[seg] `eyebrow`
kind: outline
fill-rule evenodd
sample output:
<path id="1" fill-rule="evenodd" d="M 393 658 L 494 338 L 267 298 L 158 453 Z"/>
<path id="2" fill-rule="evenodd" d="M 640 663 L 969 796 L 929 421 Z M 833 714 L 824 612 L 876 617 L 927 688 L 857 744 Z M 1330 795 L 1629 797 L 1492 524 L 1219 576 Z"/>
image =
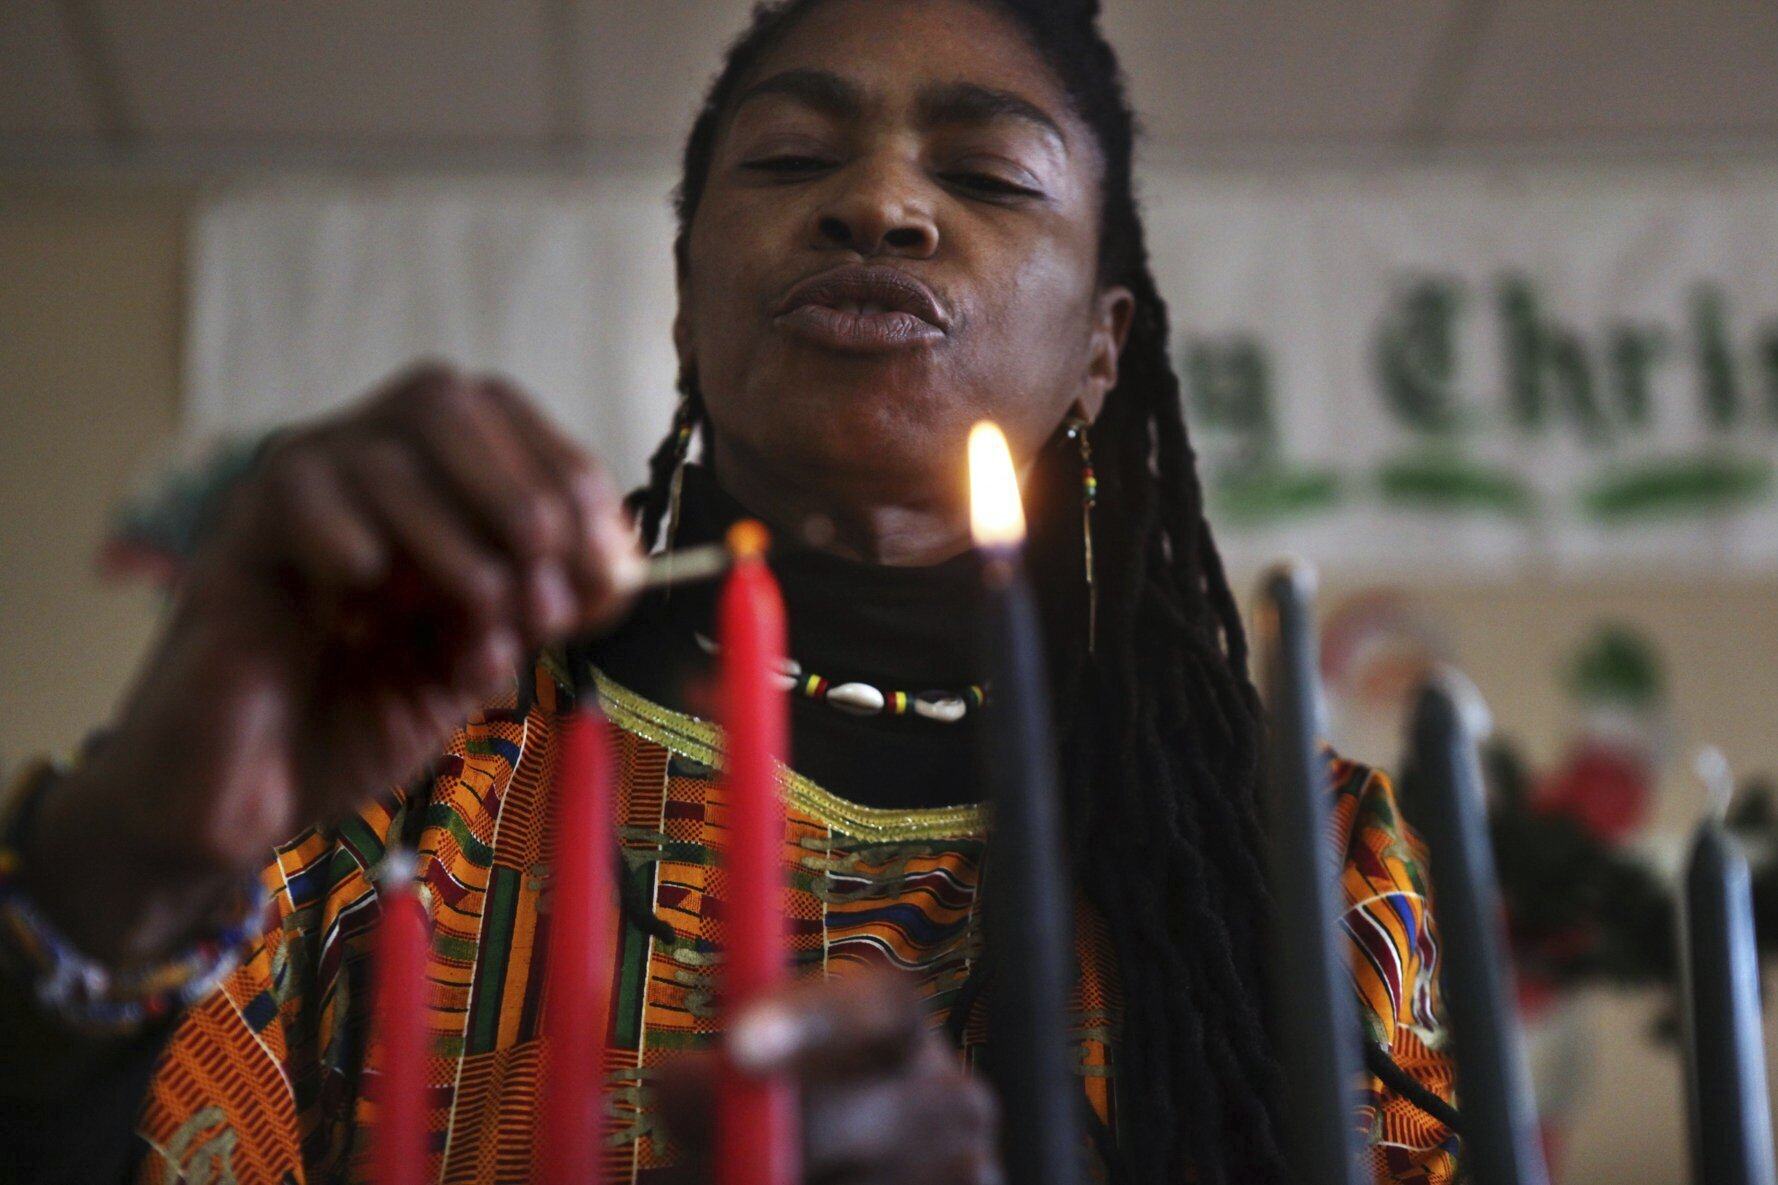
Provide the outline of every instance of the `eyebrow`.
<path id="1" fill-rule="evenodd" d="M 936 85 L 922 92 L 917 105 L 921 122 L 929 126 L 949 124 L 978 125 L 1009 118 L 1024 121 L 1051 135 L 1065 147 L 1067 139 L 1059 123 L 1038 105 L 1012 92 L 964 82 Z"/>
<path id="2" fill-rule="evenodd" d="M 742 92 L 734 104 L 736 110 L 753 100 L 769 96 L 785 97 L 821 112 L 842 119 L 856 118 L 862 113 L 865 103 L 864 91 L 858 85 L 830 72 L 805 68 L 780 72 L 754 83 Z"/>
<path id="3" fill-rule="evenodd" d="M 1008 118 L 1025 121 L 1052 136 L 1065 147 L 1068 141 L 1058 121 L 1036 104 L 1012 92 L 967 82 L 952 82 L 927 87 L 918 98 L 917 111 L 922 125 L 981 125 Z M 747 87 L 735 101 L 736 110 L 753 99 L 779 95 L 837 119 L 857 119 L 866 105 L 865 91 L 855 83 L 829 71 L 799 68 L 776 73 Z"/>

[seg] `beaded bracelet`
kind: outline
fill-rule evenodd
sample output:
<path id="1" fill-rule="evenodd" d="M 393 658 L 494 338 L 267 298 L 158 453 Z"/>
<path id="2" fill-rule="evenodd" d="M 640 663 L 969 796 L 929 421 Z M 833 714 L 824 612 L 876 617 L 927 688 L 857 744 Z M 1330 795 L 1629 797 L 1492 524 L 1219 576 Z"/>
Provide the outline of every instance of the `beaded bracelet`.
<path id="1" fill-rule="evenodd" d="M 14 965 L 41 1007 L 74 1030 L 90 1034 L 123 1035 L 181 1011 L 209 993 L 239 962 L 241 951 L 264 912 L 265 892 L 257 876 L 243 886 L 224 914 L 235 920 L 201 936 L 183 950 L 160 962 L 119 972 L 84 954 L 41 913 L 26 891 L 22 878 L 21 841 L 43 796 L 57 781 L 55 768 L 45 761 L 26 770 L 0 804 L 0 958 Z"/>

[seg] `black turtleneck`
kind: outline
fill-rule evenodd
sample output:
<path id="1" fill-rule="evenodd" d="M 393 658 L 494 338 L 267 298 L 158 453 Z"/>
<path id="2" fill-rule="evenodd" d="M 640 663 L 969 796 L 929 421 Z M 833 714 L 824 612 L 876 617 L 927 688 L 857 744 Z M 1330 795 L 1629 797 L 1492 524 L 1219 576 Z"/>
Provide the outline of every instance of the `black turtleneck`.
<path id="1" fill-rule="evenodd" d="M 786 601 L 790 658 L 834 683 L 862 681 L 883 690 L 956 692 L 979 678 L 974 629 L 978 583 L 974 558 L 968 554 L 931 566 L 895 567 L 853 561 L 818 551 L 778 547 L 770 560 Z M 836 795 L 872 808 L 917 809 L 978 801 L 975 715 L 947 724 L 912 715 L 857 717 L 822 702 L 792 695 L 792 767 Z M 645 599 L 627 623 L 593 649 L 593 659 L 615 680 L 657 703 L 698 716 L 711 716 L 705 689 L 712 685 L 713 670 L 694 635 L 712 636 L 718 584 L 683 585 Z M 720 540 L 733 521 L 747 515 L 703 467 L 686 467 L 676 547 Z"/>

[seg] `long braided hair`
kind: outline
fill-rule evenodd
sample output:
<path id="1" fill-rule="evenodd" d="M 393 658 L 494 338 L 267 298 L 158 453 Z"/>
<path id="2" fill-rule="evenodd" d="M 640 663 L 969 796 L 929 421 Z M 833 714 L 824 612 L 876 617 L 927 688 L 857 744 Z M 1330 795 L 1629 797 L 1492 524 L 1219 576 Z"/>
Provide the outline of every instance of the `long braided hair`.
<path id="1" fill-rule="evenodd" d="M 1090 435 L 1100 482 L 1093 529 L 1099 600 L 1095 647 L 1086 644 L 1078 461 L 1060 436 L 1035 467 L 1025 491 L 1033 530 L 1029 549 L 1055 674 L 1070 852 L 1078 885 L 1103 918 L 1117 956 L 1126 1015 L 1120 1059 L 1118 1145 L 1109 1158 L 1117 1178 L 1144 1183 L 1183 1180 L 1188 1169 L 1201 1185 L 1285 1181 L 1273 1110 L 1278 1075 L 1262 1019 L 1262 949 L 1269 899 L 1262 875 L 1257 796 L 1261 707 L 1247 672 L 1246 636 L 1207 522 L 1177 379 L 1169 360 L 1167 311 L 1152 277 L 1131 175 L 1135 127 L 1115 54 L 1098 29 L 1098 0 L 983 0 L 1012 17 L 1064 85 L 1077 113 L 1097 138 L 1104 160 L 1098 262 L 1100 283 L 1128 286 L 1136 303 L 1116 382 Z M 720 123 L 738 88 L 816 0 L 777 0 L 757 5 L 750 25 L 731 47 L 688 136 L 677 198 L 677 266 L 686 268 L 688 232 L 706 183 Z M 680 418 L 650 461 L 650 480 L 630 497 L 645 540 L 657 539 L 684 432 L 707 427 L 695 374 L 680 375 Z"/>

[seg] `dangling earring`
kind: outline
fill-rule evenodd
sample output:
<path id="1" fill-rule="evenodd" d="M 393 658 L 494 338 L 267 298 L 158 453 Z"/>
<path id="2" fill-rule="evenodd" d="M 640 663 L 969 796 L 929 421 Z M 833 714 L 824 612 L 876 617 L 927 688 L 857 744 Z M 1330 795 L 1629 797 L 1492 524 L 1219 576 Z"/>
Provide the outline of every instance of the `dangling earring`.
<path id="1" fill-rule="evenodd" d="M 669 482 L 666 531 L 663 550 L 667 567 L 667 582 L 662 593 L 663 605 L 671 598 L 673 552 L 680 520 L 684 473 L 695 428 L 692 410 L 692 397 L 688 394 L 681 399 L 674 416 L 673 467 Z"/>
<path id="2" fill-rule="evenodd" d="M 1088 651 L 1090 656 L 1096 651 L 1096 608 L 1097 596 L 1092 528 L 1092 517 L 1097 498 L 1097 482 L 1092 462 L 1091 446 L 1089 437 L 1090 421 L 1079 415 L 1071 415 L 1064 423 L 1064 435 L 1076 443 L 1079 451 L 1081 468 L 1081 493 L 1084 573 L 1088 611 Z"/>
<path id="3" fill-rule="evenodd" d="M 674 548 L 680 517 L 684 474 L 695 429 L 691 395 L 685 395 L 680 401 L 674 415 L 674 465 L 670 479 L 664 551 L 670 553 Z"/>

